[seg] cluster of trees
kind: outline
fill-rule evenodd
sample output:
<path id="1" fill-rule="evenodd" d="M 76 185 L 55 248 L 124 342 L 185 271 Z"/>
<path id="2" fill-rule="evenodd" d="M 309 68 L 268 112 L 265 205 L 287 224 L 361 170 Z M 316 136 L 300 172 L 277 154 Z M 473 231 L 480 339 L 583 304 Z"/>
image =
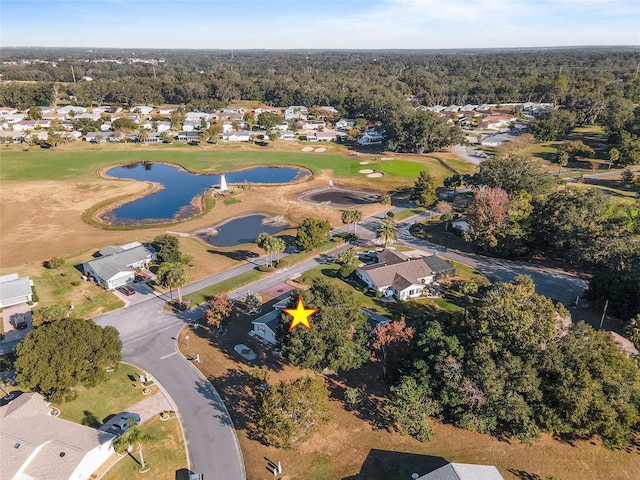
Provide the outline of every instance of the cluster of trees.
<path id="1" fill-rule="evenodd" d="M 428 440 L 433 433 L 425 418 L 434 416 L 470 430 L 517 438 L 529 443 L 537 438 L 543 430 L 558 435 L 590 436 L 598 433 L 608 447 L 628 445 L 639 425 L 640 377 L 637 365 L 607 335 L 581 323 L 563 329 L 561 320 L 568 314 L 562 307 L 537 294 L 530 277 L 517 277 L 513 283 L 499 283 L 486 288 L 480 299 L 464 312 L 452 315 L 445 321 L 421 318 L 408 321 L 415 329 L 411 354 L 407 355 L 400 379 L 392 391 L 390 402 L 391 419 L 403 430 L 421 440 Z"/>
<path id="2" fill-rule="evenodd" d="M 306 218 L 297 228 L 295 244 L 298 249 L 302 251 L 308 251 L 313 250 L 330 241 L 331 224 L 325 220 L 321 220 L 314 218 Z"/>
<path id="3" fill-rule="evenodd" d="M 464 134 L 460 128 L 450 123 L 447 118 L 427 110 L 417 110 L 407 106 L 394 109 L 385 125 L 386 141 L 386 148 L 393 151 L 421 154 L 425 152 L 435 152 L 455 144 L 464 143 Z"/>
<path id="4" fill-rule="evenodd" d="M 497 256 L 517 256 L 542 254 L 593 270 L 594 274 L 590 284 L 589 297 L 602 301 L 611 300 L 611 311 L 628 319 L 640 311 L 640 268 L 640 203 L 620 204 L 599 190 L 574 187 L 557 188 L 556 179 L 542 170 L 536 163 L 522 156 L 513 155 L 485 160 L 468 182 L 479 188 L 469 208 L 468 220 L 470 228 L 467 238 L 485 253 Z"/>
<path id="5" fill-rule="evenodd" d="M 250 99 L 274 105 L 333 105 L 349 115 L 359 114 L 368 118 L 379 112 L 384 113 L 384 106 L 389 100 L 411 95 L 422 104 L 502 103 L 528 100 L 564 104 L 576 110 L 585 110 L 592 117 L 599 112 L 601 99 L 617 96 L 637 101 L 640 83 L 635 73 L 637 58 L 633 49 L 609 48 L 506 52 L 502 51 L 448 52 L 413 51 L 407 52 L 267 52 L 251 51 L 237 52 L 232 56 L 230 51 L 148 51 L 148 58 L 163 57 L 165 61 L 156 65 L 137 63 L 87 63 L 97 54 L 74 50 L 12 49 L 3 53 L 7 61 L 37 58 L 56 63 L 1 65 L 1 72 L 5 80 L 46 82 L 51 90 L 55 82 L 64 82 L 55 96 L 63 98 L 73 95 L 82 104 L 100 103 L 135 104 L 160 103 L 210 105 L 235 99 Z M 3 89 L 3 101 L 20 101 L 30 88 L 28 83 L 9 83 L 10 89 Z M 127 52 L 100 51 L 99 55 L 108 58 L 127 57 Z M 89 74 L 94 81 L 73 83 L 72 65 L 78 78 Z M 137 58 L 145 54 L 135 50 Z"/>
<path id="6" fill-rule="evenodd" d="M 71 400 L 75 395 L 73 388 L 79 385 L 93 386 L 104 380 L 107 367 L 116 367 L 121 358 L 122 344 L 117 330 L 110 326 L 100 327 L 92 321 L 79 318 L 64 318 L 63 312 L 50 312 L 49 318 L 42 322 L 19 343 L 16 350 L 17 358 L 14 364 L 16 371 L 16 380 L 27 389 L 41 393 L 52 401 L 57 402 Z"/>
<path id="7" fill-rule="evenodd" d="M 266 255 L 266 267 L 271 268 L 273 264 L 273 253 L 277 254 L 276 265 L 279 261 L 279 254 L 285 251 L 286 247 L 285 241 L 280 237 L 272 236 L 265 232 L 262 232 L 257 236 L 256 241 L 257 245 L 265 251 Z"/>

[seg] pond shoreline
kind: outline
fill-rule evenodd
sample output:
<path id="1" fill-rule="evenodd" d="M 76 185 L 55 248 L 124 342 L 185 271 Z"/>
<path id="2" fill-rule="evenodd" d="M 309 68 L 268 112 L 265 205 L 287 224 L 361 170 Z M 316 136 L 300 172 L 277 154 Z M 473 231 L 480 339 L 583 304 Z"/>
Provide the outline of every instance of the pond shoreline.
<path id="1" fill-rule="evenodd" d="M 228 182 L 229 187 L 241 188 L 246 186 L 255 187 L 278 186 L 299 184 L 313 177 L 313 172 L 308 168 L 296 165 L 260 165 L 242 168 L 227 172 L 196 172 L 176 163 L 164 161 L 156 161 L 152 162 L 134 162 L 108 166 L 100 169 L 96 172 L 99 177 L 108 180 L 143 182 L 147 183 L 147 188 L 140 193 L 120 199 L 97 210 L 92 216 L 92 220 L 103 225 L 127 228 L 160 225 L 174 224 L 190 220 L 206 212 L 205 198 L 219 189 L 219 183 L 206 189 L 202 194 L 196 195 L 191 199 L 188 205 L 184 205 L 170 218 L 157 218 L 118 220 L 113 212 L 120 207 L 158 192 L 166 188 L 163 183 L 154 181 L 129 178 L 115 177 L 107 173 L 114 168 L 143 165 L 152 165 L 157 164 L 169 166 L 196 176 L 206 176 L 225 175 L 260 168 L 276 168 L 297 170 L 297 172 L 293 179 L 287 182 L 266 183 L 258 182 Z"/>

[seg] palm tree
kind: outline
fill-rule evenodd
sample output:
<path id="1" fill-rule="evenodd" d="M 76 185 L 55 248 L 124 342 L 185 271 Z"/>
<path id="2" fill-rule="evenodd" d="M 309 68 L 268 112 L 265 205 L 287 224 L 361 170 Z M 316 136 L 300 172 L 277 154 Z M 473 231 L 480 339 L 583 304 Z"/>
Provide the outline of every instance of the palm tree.
<path id="1" fill-rule="evenodd" d="M 272 237 L 272 251 L 276 253 L 277 254 L 277 258 L 276 262 L 279 263 L 279 254 L 285 251 L 286 247 L 286 244 L 284 240 L 280 237 Z"/>
<path id="2" fill-rule="evenodd" d="M 396 241 L 398 237 L 398 228 L 396 224 L 389 220 L 383 220 L 380 224 L 376 231 L 376 239 L 380 240 L 384 245 L 386 247 L 387 247 Z"/>
<path id="3" fill-rule="evenodd" d="M 138 141 L 141 143 L 144 143 L 149 137 L 149 132 L 148 130 L 144 128 L 140 128 L 139 132 L 137 134 Z"/>
<path id="4" fill-rule="evenodd" d="M 144 460 L 142 445 L 143 441 L 149 440 L 148 435 L 144 434 L 137 426 L 131 417 L 127 422 L 129 426 L 127 430 L 119 437 L 114 442 L 114 448 L 119 452 L 123 452 L 131 446 L 135 446 L 137 448 L 140 459 L 139 461 L 141 470 L 146 470 L 147 465 Z"/>
<path id="5" fill-rule="evenodd" d="M 273 237 L 266 232 L 262 232 L 257 236 L 256 241 L 257 245 L 265 251 L 265 263 L 267 267 L 271 266 L 271 258 L 270 256 L 273 252 L 273 247 L 274 247 L 272 239 Z"/>
<path id="6" fill-rule="evenodd" d="M 181 305 L 182 303 L 181 287 L 185 285 L 187 276 L 186 264 L 182 263 L 176 263 L 164 262 L 159 266 L 157 275 L 158 280 L 161 284 L 170 288 L 170 294 L 172 300 L 172 291 L 175 287 L 178 292 L 178 301 Z"/>
<path id="7" fill-rule="evenodd" d="M 354 236 L 356 233 L 357 222 L 358 223 L 363 220 L 363 216 L 362 211 L 358 210 L 346 210 L 342 212 L 342 216 L 341 218 L 343 223 L 346 224 L 351 223 L 354 227 Z"/>

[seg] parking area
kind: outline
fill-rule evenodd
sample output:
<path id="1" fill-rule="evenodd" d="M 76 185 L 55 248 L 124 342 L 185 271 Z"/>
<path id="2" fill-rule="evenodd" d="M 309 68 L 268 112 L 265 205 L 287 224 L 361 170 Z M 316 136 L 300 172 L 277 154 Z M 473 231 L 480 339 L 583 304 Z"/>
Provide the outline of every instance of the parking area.
<path id="1" fill-rule="evenodd" d="M 125 303 L 125 307 L 137 304 L 156 296 L 156 292 L 151 285 L 146 282 L 135 283 L 134 281 L 126 284 L 126 288 L 131 288 L 136 293 L 130 294 L 126 294 L 116 288 L 112 292 Z"/>
<path id="2" fill-rule="evenodd" d="M 30 331 L 33 329 L 31 314 L 31 307 L 26 303 L 22 303 L 20 304 L 2 308 L 2 317 L 4 333 L 2 340 L 7 342 L 21 340 Z"/>

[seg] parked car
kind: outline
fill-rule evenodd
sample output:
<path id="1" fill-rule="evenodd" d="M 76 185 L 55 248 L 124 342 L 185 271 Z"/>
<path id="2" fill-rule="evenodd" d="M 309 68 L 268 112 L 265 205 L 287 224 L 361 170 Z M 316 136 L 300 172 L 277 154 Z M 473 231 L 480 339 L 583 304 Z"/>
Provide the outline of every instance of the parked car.
<path id="1" fill-rule="evenodd" d="M 127 285 L 123 285 L 118 287 L 115 289 L 127 296 L 135 295 L 136 291 L 136 290 L 131 287 Z"/>
<path id="2" fill-rule="evenodd" d="M 106 426 L 105 431 L 113 434 L 117 436 L 121 435 L 129 429 L 133 425 L 131 424 L 138 425 L 141 419 L 139 415 L 135 413 L 121 412 L 108 421 L 103 427 Z"/>

